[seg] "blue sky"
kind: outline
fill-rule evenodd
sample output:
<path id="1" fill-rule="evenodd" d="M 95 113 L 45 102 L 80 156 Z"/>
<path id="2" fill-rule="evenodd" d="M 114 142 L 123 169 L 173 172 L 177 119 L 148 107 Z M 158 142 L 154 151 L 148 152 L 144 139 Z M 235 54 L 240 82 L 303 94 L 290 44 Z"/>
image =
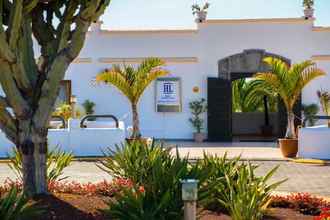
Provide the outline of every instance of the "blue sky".
<path id="1" fill-rule="evenodd" d="M 203 3 L 206 1 L 200 0 L 113 0 L 102 19 L 104 22 L 104 28 L 109 29 L 123 29 L 178 28 L 191 28 L 195 27 L 194 19 L 191 13 L 191 5 L 194 3 Z M 252 18 L 257 18 L 300 17 L 303 15 L 302 0 L 208 0 L 211 4 L 208 18 L 213 19 L 229 19 Z M 321 26 L 330 26 L 330 0 L 315 0 L 315 5 L 316 25 Z"/>

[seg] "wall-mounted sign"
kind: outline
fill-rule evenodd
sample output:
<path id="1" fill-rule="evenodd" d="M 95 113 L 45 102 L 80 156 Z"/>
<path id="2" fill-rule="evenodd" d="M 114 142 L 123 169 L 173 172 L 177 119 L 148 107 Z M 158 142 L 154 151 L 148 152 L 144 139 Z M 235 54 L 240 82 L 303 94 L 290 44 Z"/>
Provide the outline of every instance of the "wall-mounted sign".
<path id="1" fill-rule="evenodd" d="M 175 78 L 170 77 L 172 78 L 160 78 L 156 80 L 156 111 L 159 112 L 181 112 L 181 83 L 180 78 Z"/>

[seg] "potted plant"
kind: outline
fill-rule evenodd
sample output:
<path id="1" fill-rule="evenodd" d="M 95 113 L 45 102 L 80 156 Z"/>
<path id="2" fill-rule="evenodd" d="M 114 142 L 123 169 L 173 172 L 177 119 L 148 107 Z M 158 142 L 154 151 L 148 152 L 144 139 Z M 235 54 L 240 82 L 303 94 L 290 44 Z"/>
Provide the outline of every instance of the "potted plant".
<path id="1" fill-rule="evenodd" d="M 207 11 L 210 5 L 207 1 L 203 6 L 201 6 L 197 4 L 192 5 L 192 11 L 193 15 L 197 15 L 196 21 L 197 23 L 201 23 L 206 20 L 207 15 Z"/>
<path id="2" fill-rule="evenodd" d="M 302 108 L 303 115 L 304 117 L 303 122 L 303 126 L 314 126 L 317 121 L 317 119 L 315 119 L 315 117 L 319 111 L 319 106 L 316 104 L 310 104 L 308 105 L 303 105 Z"/>
<path id="3" fill-rule="evenodd" d="M 96 104 L 93 102 L 87 99 L 87 101 L 86 99 L 82 105 L 85 111 L 86 115 L 93 115 L 95 111 L 94 109 Z M 95 118 L 89 118 L 91 119 L 87 119 L 90 121 L 95 121 Z"/>
<path id="4" fill-rule="evenodd" d="M 196 142 L 200 143 L 204 141 L 206 136 L 205 133 L 202 133 L 204 120 L 201 118 L 201 114 L 205 113 L 207 109 L 206 103 L 205 105 L 206 100 L 202 98 L 202 99 L 190 102 L 189 105 L 190 111 L 191 109 L 192 116 L 189 120 L 194 128 L 195 128 L 196 132 L 193 134 L 195 142 Z"/>
<path id="5" fill-rule="evenodd" d="M 264 73 L 257 73 L 255 76 L 259 83 L 258 82 L 259 89 L 262 89 L 266 91 L 275 92 L 282 99 L 287 111 L 287 128 L 285 138 L 279 140 L 279 145 L 281 149 L 283 156 L 288 157 L 295 157 L 298 151 L 298 141 L 294 122 L 295 118 L 293 110 L 294 106 L 299 98 L 304 87 L 310 82 L 317 77 L 325 75 L 323 71 L 317 68 L 315 64 L 311 61 L 305 61 L 301 63 L 292 65 L 290 68 L 286 63 L 279 59 L 271 57 L 267 57 L 263 61 L 270 66 L 270 72 Z"/>
<path id="6" fill-rule="evenodd" d="M 318 90 L 317 93 L 319 100 L 323 112 L 326 116 L 330 116 L 330 93 L 326 91 L 320 90 Z M 330 120 L 328 120 L 328 126 L 330 129 Z"/>
<path id="7" fill-rule="evenodd" d="M 314 7 L 314 0 L 304 0 L 303 3 L 303 7 L 305 8 L 304 11 L 305 17 L 306 19 L 313 18 L 314 16 L 314 10 L 313 5 Z"/>
<path id="8" fill-rule="evenodd" d="M 97 74 L 96 81 L 98 82 L 102 82 L 113 85 L 125 95 L 128 99 L 130 101 L 132 114 L 132 123 L 133 125 L 132 134 L 128 141 L 134 140 L 138 139 L 141 140 L 140 124 L 139 120 L 138 111 L 138 104 L 141 97 L 143 93 L 148 86 L 153 81 L 159 77 L 167 75 L 169 72 L 163 68 L 165 62 L 158 58 L 147 58 L 136 68 L 133 66 L 124 64 L 123 66 L 117 65 L 113 65 L 111 69 L 107 69 L 98 75 Z"/>

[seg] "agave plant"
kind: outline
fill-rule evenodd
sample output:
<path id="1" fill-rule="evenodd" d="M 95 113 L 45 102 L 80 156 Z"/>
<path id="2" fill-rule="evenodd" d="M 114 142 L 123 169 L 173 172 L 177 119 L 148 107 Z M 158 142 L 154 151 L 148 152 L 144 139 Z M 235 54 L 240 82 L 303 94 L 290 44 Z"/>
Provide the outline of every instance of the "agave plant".
<path id="1" fill-rule="evenodd" d="M 113 65 L 111 69 L 107 69 L 96 77 L 96 81 L 114 85 L 118 89 L 127 97 L 131 104 L 132 113 L 133 117 L 133 127 L 132 138 L 138 138 L 141 136 L 137 106 L 140 99 L 143 93 L 150 83 L 159 77 L 164 76 L 168 74 L 167 70 L 163 69 L 165 62 L 158 58 L 147 58 L 136 68 L 130 65 L 123 65 L 123 67 L 117 65 Z"/>
<path id="2" fill-rule="evenodd" d="M 14 186 L 9 192 L 4 195 L 1 195 L 0 200 L 0 219 L 3 220 L 13 220 L 32 219 L 39 214 L 41 214 L 41 210 L 37 208 L 32 204 L 29 203 L 29 199 L 23 194 L 18 192 L 18 191 Z"/>
<path id="3" fill-rule="evenodd" d="M 274 93 L 281 97 L 283 101 L 287 111 L 287 115 L 288 121 L 287 125 L 286 138 L 297 138 L 294 122 L 295 116 L 293 110 L 294 106 L 299 98 L 304 87 L 313 80 L 318 77 L 325 75 L 325 72 L 317 68 L 315 64 L 311 61 L 305 61 L 301 63 L 295 64 L 290 67 L 284 62 L 278 58 L 268 57 L 263 60 L 271 68 L 270 72 L 262 73 L 257 73 L 255 76 L 256 80 L 257 88 L 268 93 Z"/>
<path id="4" fill-rule="evenodd" d="M 274 174 L 279 167 L 276 167 L 269 171 L 265 176 L 261 177 L 257 177 L 254 173 L 255 167 L 248 162 L 246 166 L 242 166 L 237 172 L 237 176 L 235 175 L 234 177 L 227 174 L 225 176 L 226 182 L 225 180 L 224 188 L 229 190 L 222 191 L 222 195 L 220 200 L 218 201 L 222 204 L 227 208 L 233 220 L 258 220 L 262 219 L 263 215 L 271 200 L 271 193 L 281 184 L 287 180 L 279 181 L 271 184 L 267 183 Z"/>
<path id="5" fill-rule="evenodd" d="M 70 165 L 73 159 L 73 154 L 62 151 L 59 147 L 56 147 L 56 148 L 48 152 L 47 153 L 47 178 L 48 182 L 59 181 L 69 178 L 66 176 L 63 177 L 63 171 L 66 167 Z M 14 147 L 12 154 L 9 155 L 10 161 L 8 165 L 12 171 L 13 170 L 18 178 L 22 180 L 22 156 L 20 152 L 15 148 Z"/>

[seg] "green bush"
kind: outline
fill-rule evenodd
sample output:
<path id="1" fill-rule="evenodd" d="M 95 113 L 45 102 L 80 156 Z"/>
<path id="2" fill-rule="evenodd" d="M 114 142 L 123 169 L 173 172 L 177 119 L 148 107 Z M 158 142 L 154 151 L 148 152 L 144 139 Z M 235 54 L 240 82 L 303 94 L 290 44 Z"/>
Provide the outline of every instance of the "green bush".
<path id="1" fill-rule="evenodd" d="M 232 214 L 234 220 L 256 220 L 260 218 L 268 202 L 271 191 L 278 186 L 281 182 L 270 185 L 266 184 L 277 168 L 275 168 L 264 177 L 257 177 L 254 173 L 256 167 L 248 163 L 241 162 L 239 157 L 231 159 L 227 158 L 226 153 L 223 157 L 204 155 L 203 159 L 199 160 L 194 163 L 189 162 L 188 157 L 180 158 L 178 152 L 175 154 L 171 154 L 170 149 L 154 143 L 150 147 L 140 142 L 132 142 L 121 146 L 117 146 L 115 150 L 106 149 L 104 153 L 106 159 L 100 161 L 99 167 L 115 178 L 123 178 L 132 181 L 132 186 L 123 188 L 116 193 L 114 197 L 109 203 L 109 207 L 105 212 L 110 219 L 158 219 L 162 220 L 169 219 L 182 219 L 183 213 L 183 204 L 181 196 L 181 187 L 180 180 L 187 179 L 199 179 L 198 191 L 199 199 L 198 203 L 201 208 L 209 210 Z"/>
<path id="2" fill-rule="evenodd" d="M 0 219 L 3 220 L 16 220 L 27 219 L 31 219 L 41 213 L 41 210 L 36 208 L 33 204 L 29 204 L 29 202 L 28 198 L 21 193 L 18 193 L 18 191 L 16 188 L 12 188 L 9 192 L 4 195 L 1 195 L 0 200 Z"/>
<path id="3" fill-rule="evenodd" d="M 61 149 L 57 147 L 53 150 L 47 152 L 47 176 L 48 182 L 56 181 L 60 181 L 65 179 L 69 177 L 66 177 L 68 176 L 62 177 L 64 168 L 65 168 L 71 164 L 73 158 L 73 154 L 62 151 Z M 8 165 L 12 171 L 13 170 L 18 178 L 22 180 L 22 156 L 20 152 L 15 148 L 14 147 L 13 152 L 13 153 L 9 155 L 10 161 Z"/>
<path id="4" fill-rule="evenodd" d="M 279 167 L 275 167 L 264 176 L 260 177 L 255 176 L 254 171 L 255 167 L 254 167 L 249 163 L 247 163 L 246 166 L 241 166 L 237 173 L 237 177 L 233 178 L 229 175 L 224 176 L 226 180 L 225 183 L 224 188 L 229 190 L 224 190 L 221 197 L 218 201 L 223 204 L 229 212 L 233 220 L 258 220 L 262 219 L 264 213 L 271 200 L 271 192 L 275 189 L 282 183 L 287 180 L 280 181 L 270 184 L 268 184 L 269 179 L 271 178 L 278 168 Z"/>
<path id="5" fill-rule="evenodd" d="M 114 177 L 130 179 L 133 183 L 135 188 L 139 186 L 144 187 L 144 194 L 135 194 L 131 191 L 124 191 L 115 197 L 114 201 L 110 202 L 109 208 L 106 212 L 111 218 L 116 219 L 182 219 L 183 213 L 183 203 L 181 197 L 181 185 L 180 180 L 193 178 L 198 179 L 203 183 L 208 177 L 208 170 L 201 170 L 195 165 L 189 163 L 188 158 L 180 158 L 178 154 L 174 155 L 170 154 L 170 149 L 165 149 L 163 146 L 153 143 L 150 147 L 140 142 L 132 142 L 122 146 L 117 146 L 115 152 L 109 148 L 104 152 L 106 159 L 102 162 L 100 167 Z M 134 218 L 131 216 L 139 216 Z"/>
<path id="6" fill-rule="evenodd" d="M 199 191 L 199 204 L 205 209 L 216 212 L 229 213 L 224 205 L 218 200 L 222 198 L 223 192 L 228 192 L 228 190 L 225 186 L 226 179 L 225 178 L 226 175 L 233 179 L 237 179 L 238 171 L 244 164 L 240 163 L 240 157 L 236 157 L 231 159 L 228 158 L 226 153 L 221 157 L 204 154 L 203 159 L 199 160 L 197 166 L 202 170 L 208 170 L 208 177 L 206 181 L 202 183 Z"/>

